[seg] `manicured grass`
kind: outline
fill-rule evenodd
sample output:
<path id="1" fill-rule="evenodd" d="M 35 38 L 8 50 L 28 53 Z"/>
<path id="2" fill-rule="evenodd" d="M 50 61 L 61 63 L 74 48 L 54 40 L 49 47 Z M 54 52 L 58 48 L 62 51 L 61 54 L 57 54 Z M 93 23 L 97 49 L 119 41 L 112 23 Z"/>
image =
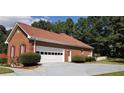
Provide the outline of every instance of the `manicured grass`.
<path id="1" fill-rule="evenodd" d="M 103 74 L 97 75 L 95 76 L 124 76 L 124 71 L 120 71 L 118 72 L 107 73 Z"/>
<path id="2" fill-rule="evenodd" d="M 0 66 L 0 74 L 13 73 L 14 71 L 10 69 L 6 68 L 1 68 Z"/>
<path id="3" fill-rule="evenodd" d="M 108 59 L 101 61 L 96 62 L 96 63 L 109 64 L 117 64 L 124 65 L 124 59 L 120 58 L 108 58 Z"/>
<path id="4" fill-rule="evenodd" d="M 0 66 L 10 67 L 9 66 L 11 65 L 5 64 L 0 64 Z"/>
<path id="5" fill-rule="evenodd" d="M 124 63 L 115 62 L 107 61 L 109 60 L 106 60 L 97 62 L 96 63 L 109 64 L 119 64 L 122 65 L 120 64 L 124 65 Z"/>

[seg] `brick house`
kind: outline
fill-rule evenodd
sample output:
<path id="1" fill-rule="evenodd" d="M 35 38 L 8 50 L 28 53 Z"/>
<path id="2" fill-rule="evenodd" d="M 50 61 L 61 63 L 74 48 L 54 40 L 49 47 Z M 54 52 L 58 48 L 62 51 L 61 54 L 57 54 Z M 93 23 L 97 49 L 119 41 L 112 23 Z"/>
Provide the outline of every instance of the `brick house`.
<path id="1" fill-rule="evenodd" d="M 3 53 L 4 54 L 0 54 L 0 59 L 3 58 L 7 58 L 7 55 Z"/>
<path id="2" fill-rule="evenodd" d="M 10 65 L 10 59 L 13 57 L 17 57 L 21 54 L 27 52 L 32 52 L 39 53 L 41 56 L 41 62 L 69 62 L 73 56 L 79 55 L 86 56 L 92 56 L 92 53 L 93 47 L 90 46 L 74 38 L 63 33 L 58 34 L 53 32 L 51 32 L 41 29 L 35 28 L 23 23 L 16 23 L 13 29 L 9 35 L 5 43 L 8 44 L 8 62 Z"/>

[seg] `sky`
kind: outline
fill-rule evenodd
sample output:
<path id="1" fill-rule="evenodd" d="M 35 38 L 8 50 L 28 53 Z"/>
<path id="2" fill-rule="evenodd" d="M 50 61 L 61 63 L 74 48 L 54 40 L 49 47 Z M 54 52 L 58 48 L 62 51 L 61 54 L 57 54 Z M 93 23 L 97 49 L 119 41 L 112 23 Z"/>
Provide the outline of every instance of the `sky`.
<path id="1" fill-rule="evenodd" d="M 2 25 L 6 27 L 7 29 L 11 29 L 14 25 L 16 22 L 22 22 L 30 25 L 32 23 L 35 21 L 43 20 L 46 21 L 55 22 L 59 20 L 64 21 L 68 18 L 72 18 L 74 22 L 77 22 L 78 18 L 81 17 L 87 17 L 85 16 L 0 16 L 0 25 Z"/>
<path id="2" fill-rule="evenodd" d="M 38 18 L 43 17 L 41 18 L 48 19 L 50 21 L 55 22 L 59 20 L 64 21 L 68 18 L 72 18 L 75 23 L 77 21 L 79 17 L 86 17 L 84 16 L 31 16 L 34 18 Z"/>

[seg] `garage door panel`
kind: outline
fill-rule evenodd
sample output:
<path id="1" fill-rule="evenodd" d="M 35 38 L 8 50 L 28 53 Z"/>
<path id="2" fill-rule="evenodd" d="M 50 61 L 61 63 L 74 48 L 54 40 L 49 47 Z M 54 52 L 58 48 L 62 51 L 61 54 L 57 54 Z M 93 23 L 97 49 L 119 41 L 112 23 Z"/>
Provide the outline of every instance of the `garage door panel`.
<path id="1" fill-rule="evenodd" d="M 41 56 L 41 63 L 48 62 L 64 62 L 64 49 L 57 48 L 45 47 L 41 46 L 37 46 L 36 50 Z"/>

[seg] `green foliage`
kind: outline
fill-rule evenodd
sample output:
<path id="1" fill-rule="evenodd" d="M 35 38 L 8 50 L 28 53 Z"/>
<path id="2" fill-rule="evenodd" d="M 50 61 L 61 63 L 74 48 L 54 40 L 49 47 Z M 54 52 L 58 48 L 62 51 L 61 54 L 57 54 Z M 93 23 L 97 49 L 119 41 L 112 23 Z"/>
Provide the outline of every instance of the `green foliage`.
<path id="1" fill-rule="evenodd" d="M 88 17 L 83 17 L 79 18 L 77 22 L 72 22 L 74 21 L 70 18 L 69 18 L 64 21 L 62 21 L 58 20 L 58 21 L 54 23 L 54 22 L 45 21 L 41 20 L 37 22 L 32 23 L 32 26 L 40 28 L 51 31 L 58 33 L 66 33 L 66 34 L 74 37 L 94 47 L 94 53 L 99 54 L 100 54 L 100 56 L 118 57 L 119 57 L 123 58 L 124 56 L 124 21 L 124 17 L 122 16 L 90 16 Z M 5 33 L 5 28 L 1 26 L 1 30 L 2 36 L 0 33 L 0 52 L 6 52 L 6 47 L 3 42 L 4 41 L 5 41 L 3 33 L 4 35 Z"/>
<path id="2" fill-rule="evenodd" d="M 53 25 L 52 31 L 58 33 L 64 33 L 65 31 L 65 22 L 61 22 L 60 20 L 58 21 L 54 23 L 53 23 L 52 27 Z"/>
<path id="3" fill-rule="evenodd" d="M 85 61 L 88 62 L 96 61 L 95 57 L 85 57 Z"/>
<path id="4" fill-rule="evenodd" d="M 89 57 L 79 56 L 75 56 L 72 58 L 72 62 L 80 63 L 89 62 L 96 61 L 95 57 Z"/>
<path id="5" fill-rule="evenodd" d="M 45 30 L 49 30 L 49 32 L 52 28 L 52 24 L 48 21 L 42 20 L 37 21 L 39 22 L 34 21 L 36 22 L 32 23 L 32 26 L 35 27 L 45 29 Z"/>
<path id="6" fill-rule="evenodd" d="M 0 53 L 7 53 L 7 44 L 4 43 L 11 30 L 10 28 L 10 30 L 6 30 L 6 28 L 2 25 L 0 25 Z"/>
<path id="7" fill-rule="evenodd" d="M 0 64 L 7 64 L 7 58 L 0 58 Z"/>
<path id="8" fill-rule="evenodd" d="M 25 66 L 36 65 L 39 61 L 40 63 L 41 56 L 39 54 L 33 53 L 25 53 L 21 55 L 20 54 L 19 61 L 19 62 L 23 64 Z"/>
<path id="9" fill-rule="evenodd" d="M 85 61 L 85 57 L 81 56 L 76 56 L 72 57 L 72 62 L 79 63 L 84 63 Z"/>
<path id="10" fill-rule="evenodd" d="M 124 76 L 124 71 L 119 71 L 117 72 L 108 73 L 96 75 L 94 76 Z"/>
<path id="11" fill-rule="evenodd" d="M 7 32 L 6 28 L 2 25 L 0 25 L 0 53 L 6 53 L 7 51 L 7 45 L 4 43 L 7 37 Z"/>
<path id="12" fill-rule="evenodd" d="M 0 74 L 13 73 L 14 71 L 10 69 L 6 68 L 0 68 Z"/>
<path id="13" fill-rule="evenodd" d="M 74 23 L 72 19 L 70 18 L 69 18 L 65 21 L 60 21 L 60 20 L 54 23 L 44 21 L 40 20 L 41 21 L 35 22 L 32 25 L 32 26 L 48 30 L 58 33 L 65 33 L 78 39 L 94 47 L 94 53 L 100 54 L 102 56 L 119 57 L 124 57 L 124 42 L 123 44 L 124 38 L 124 17 L 122 16 L 113 17 L 113 16 L 90 16 L 85 18 L 83 17 L 79 18 L 77 22 Z"/>

